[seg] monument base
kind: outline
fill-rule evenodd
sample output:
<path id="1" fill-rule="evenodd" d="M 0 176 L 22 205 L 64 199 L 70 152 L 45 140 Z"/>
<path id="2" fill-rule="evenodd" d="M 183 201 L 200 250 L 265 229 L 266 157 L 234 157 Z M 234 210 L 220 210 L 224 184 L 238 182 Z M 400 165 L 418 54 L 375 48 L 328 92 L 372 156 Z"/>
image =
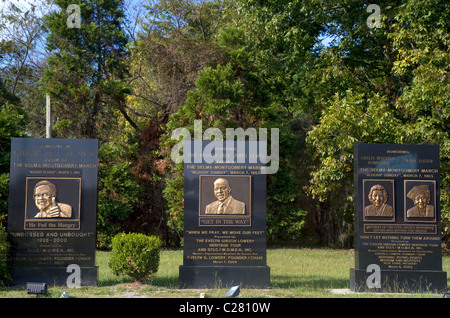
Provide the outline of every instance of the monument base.
<path id="1" fill-rule="evenodd" d="M 62 286 L 67 285 L 67 278 L 74 273 L 71 271 L 67 272 L 67 267 L 14 267 L 12 275 L 13 281 L 11 285 L 17 286 L 20 285 L 24 285 L 28 282 L 46 283 L 49 287 L 54 286 Z M 97 286 L 98 276 L 98 266 L 94 266 L 92 267 L 80 267 L 80 286 Z"/>
<path id="2" fill-rule="evenodd" d="M 365 271 L 367 270 L 351 268 L 350 271 L 350 289 L 359 292 L 375 292 L 398 293 L 444 293 L 447 289 L 447 273 L 443 271 L 436 271 L 414 270 L 409 271 L 401 270 L 381 270 L 380 274 L 381 284 L 381 288 L 369 288 L 367 284 L 368 277 L 374 273 Z"/>
<path id="3" fill-rule="evenodd" d="M 179 267 L 179 276 L 180 288 L 228 288 L 232 286 L 240 285 L 241 288 L 268 288 L 270 285 L 270 268 L 267 266 L 183 266 L 185 265 Z"/>

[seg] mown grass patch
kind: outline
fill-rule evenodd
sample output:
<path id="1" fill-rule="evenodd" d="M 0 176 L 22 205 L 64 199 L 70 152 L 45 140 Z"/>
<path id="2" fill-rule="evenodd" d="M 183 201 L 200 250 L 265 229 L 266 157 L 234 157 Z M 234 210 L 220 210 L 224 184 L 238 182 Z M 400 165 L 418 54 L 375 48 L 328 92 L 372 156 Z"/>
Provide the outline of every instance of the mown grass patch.
<path id="1" fill-rule="evenodd" d="M 349 289 L 349 269 L 354 266 L 354 250 L 313 249 L 309 248 L 269 248 L 267 252 L 267 264 L 271 270 L 271 287 L 266 289 L 242 289 L 239 297 L 264 298 L 292 298 L 369 297 L 419 297 L 424 298 L 433 297 L 442 298 L 440 294 L 380 294 L 372 293 L 339 295 L 331 292 L 332 289 Z M 65 290 L 73 298 L 100 298 L 153 297 L 174 298 L 199 297 L 202 292 L 206 297 L 223 298 L 227 292 L 227 288 L 201 289 L 178 289 L 178 275 L 179 267 L 183 261 L 183 250 L 162 250 L 159 269 L 153 277 L 144 283 L 137 283 L 125 276 L 115 276 L 108 266 L 110 252 L 96 251 L 96 263 L 99 268 L 98 287 L 68 288 L 64 286 L 49 286 L 49 294 L 45 297 L 58 298 Z M 27 295 L 25 286 L 20 287 L 9 287 L 0 289 L 0 298 L 28 298 L 33 296 Z M 443 271 L 450 271 L 450 256 L 443 256 Z"/>

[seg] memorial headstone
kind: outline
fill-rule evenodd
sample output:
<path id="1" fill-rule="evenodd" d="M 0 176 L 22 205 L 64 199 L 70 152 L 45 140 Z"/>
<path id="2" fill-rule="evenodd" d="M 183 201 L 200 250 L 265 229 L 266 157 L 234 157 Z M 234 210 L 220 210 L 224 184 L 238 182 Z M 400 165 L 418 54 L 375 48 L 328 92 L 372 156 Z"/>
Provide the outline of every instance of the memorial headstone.
<path id="1" fill-rule="evenodd" d="M 78 286 L 88 286 L 97 285 L 97 268 L 95 264 L 98 148 L 98 140 L 55 139 L 13 138 L 11 145 L 9 207 L 8 216 L 8 234 L 11 245 L 11 252 L 13 271 L 13 284 L 20 285 L 29 282 L 41 282 L 51 285 L 61 285 L 72 284 Z"/>
<path id="2" fill-rule="evenodd" d="M 218 147 L 212 156 L 217 156 L 219 151 L 224 157 L 223 163 L 212 162 L 207 155 L 213 153 L 205 150 L 211 146 L 211 142 L 203 142 L 199 148 L 185 145 L 185 149 L 198 149 L 190 154 L 197 159 L 184 165 L 184 249 L 183 264 L 179 270 L 180 288 L 198 288 L 229 287 L 237 284 L 242 288 L 262 288 L 270 286 L 270 269 L 266 264 L 266 176 L 260 172 L 261 163 L 256 160 L 258 153 L 249 146 L 249 142 L 245 142 L 245 152 L 238 153 L 235 142 L 231 147 L 228 143 Z M 242 158 L 234 163 L 225 162 L 226 150 L 231 151 L 233 158 Z"/>
<path id="3" fill-rule="evenodd" d="M 440 201 L 439 148 L 435 145 L 358 144 L 354 148 L 355 223 L 355 268 L 350 268 L 350 288 L 357 291 L 394 292 L 444 292 L 447 287 L 447 275 L 442 268 Z"/>

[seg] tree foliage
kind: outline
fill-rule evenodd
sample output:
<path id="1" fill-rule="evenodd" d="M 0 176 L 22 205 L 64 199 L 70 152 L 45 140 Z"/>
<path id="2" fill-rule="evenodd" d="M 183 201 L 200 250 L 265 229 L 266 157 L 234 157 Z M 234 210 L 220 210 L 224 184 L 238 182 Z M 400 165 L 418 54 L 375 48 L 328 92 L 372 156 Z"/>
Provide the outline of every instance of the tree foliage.
<path id="1" fill-rule="evenodd" d="M 302 244 L 310 234 L 317 244 L 331 246 L 350 246 L 353 232 L 353 144 L 358 143 L 394 143 L 439 144 L 441 156 L 441 199 L 445 230 L 448 237 L 450 167 L 449 48 L 449 4 L 443 0 L 378 1 L 380 27 L 369 24 L 368 1 L 228 0 L 176 0 L 144 1 L 142 20 L 126 21 L 123 0 L 53 0 L 54 8 L 46 13 L 44 25 L 33 12 L 17 8 L 8 13 L 0 12 L 2 19 L 31 32 L 19 32 L 1 43 L 0 54 L 3 58 L 0 86 L 0 106 L 1 186 L 2 203 L 7 183 L 8 140 L 13 135 L 42 136 L 44 93 L 50 93 L 54 112 L 54 134 L 58 137 L 96 138 L 100 140 L 99 201 L 99 236 L 105 238 L 124 230 L 158 235 L 168 244 L 180 244 L 183 234 L 183 166 L 174 164 L 170 157 L 172 146 L 179 141 L 171 140 L 171 132 L 178 127 L 188 128 L 192 134 L 194 120 L 202 120 L 202 128 L 279 128 L 280 168 L 276 174 L 267 176 L 267 230 L 269 242 Z M 81 28 L 68 28 L 66 7 L 73 3 L 80 5 Z M 42 59 L 31 60 L 28 53 L 39 47 L 33 39 L 38 39 L 47 31 L 46 49 Z M 0 24 L 0 31 L 5 30 L 8 24 Z M 138 33 L 129 28 L 140 25 Z"/>
<path id="2" fill-rule="evenodd" d="M 165 0 L 149 4 L 147 8 L 147 17 L 137 38 L 131 49 L 130 68 L 130 84 L 133 90 L 127 100 L 130 115 L 138 124 L 141 129 L 139 155 L 133 169 L 140 183 L 143 187 L 144 204 L 140 212 L 149 223 L 154 223 L 151 232 L 158 232 L 171 244 L 179 244 L 182 238 L 183 229 L 182 222 L 182 206 L 178 204 L 183 194 L 169 186 L 175 178 L 179 185 L 183 183 L 173 175 L 170 154 L 170 145 L 165 144 L 167 136 L 172 128 L 168 123 L 170 116 L 177 113 L 185 102 L 190 91 L 194 89 L 198 74 L 202 69 L 216 66 L 224 60 L 224 54 L 217 44 L 217 38 L 222 25 L 228 19 L 226 10 L 229 6 L 228 1 L 191 1 Z M 174 205 L 178 205 L 178 209 L 174 210 Z"/>
<path id="3" fill-rule="evenodd" d="M 124 18 L 121 0 L 108 1 L 104 0 L 94 1 L 82 0 L 74 2 L 80 7 L 81 22 L 80 27 L 68 27 L 67 22 L 69 15 L 66 10 L 74 1 L 68 0 L 53 0 L 60 9 L 50 12 L 44 21 L 49 33 L 46 45 L 51 54 L 47 61 L 48 65 L 42 78 L 43 84 L 52 99 L 53 114 L 56 119 L 55 126 L 55 134 L 63 136 L 97 138 L 108 141 L 110 134 L 102 134 L 104 127 L 112 128 L 116 126 L 116 110 L 127 116 L 125 109 L 125 97 L 130 91 L 125 79 L 127 71 L 126 60 L 127 51 L 126 49 L 127 39 L 121 27 L 120 19 Z"/>
<path id="4" fill-rule="evenodd" d="M 322 201 L 332 202 L 329 197 L 341 197 L 334 211 L 347 206 L 350 212 L 352 197 L 351 169 L 353 157 L 352 152 L 352 145 L 357 142 L 376 143 L 413 143 L 422 144 L 431 143 L 440 145 L 441 151 L 442 204 L 444 216 L 448 215 L 448 196 L 446 186 L 448 182 L 448 119 L 447 115 L 448 103 L 448 67 L 445 61 L 448 57 L 448 35 L 444 31 L 448 26 L 446 9 L 449 5 L 442 1 L 407 1 L 393 5 L 388 3 L 380 4 L 382 10 L 381 21 L 383 26 L 379 29 L 370 29 L 363 23 L 358 27 L 352 26 L 337 45 L 324 52 L 333 62 L 332 67 L 335 74 L 342 78 L 341 82 L 352 84 L 345 87 L 345 91 L 334 90 L 334 95 L 325 100 L 323 111 L 319 121 L 309 133 L 307 141 L 311 146 L 317 160 L 312 170 L 310 192 Z M 332 90 L 325 81 L 323 87 Z"/>
<path id="5" fill-rule="evenodd" d="M 0 67 L 1 71 L 0 76 L 0 229 L 2 229 L 2 224 L 6 224 L 6 218 L 8 210 L 9 184 L 10 155 L 11 141 L 11 137 L 21 137 L 25 135 L 26 116 L 21 104 L 21 100 L 17 95 L 23 87 L 21 84 L 24 76 L 26 65 L 24 54 L 27 50 L 27 46 L 24 43 L 23 38 L 19 36 L 19 27 L 15 28 L 16 33 L 13 32 L 13 27 L 22 24 L 26 24 L 23 17 L 23 13 L 18 7 L 12 6 L 10 11 L 0 10 L 0 18 L 2 22 L 0 25 L 1 42 L 0 51 Z M 6 240 L 2 244 L 7 244 Z"/>

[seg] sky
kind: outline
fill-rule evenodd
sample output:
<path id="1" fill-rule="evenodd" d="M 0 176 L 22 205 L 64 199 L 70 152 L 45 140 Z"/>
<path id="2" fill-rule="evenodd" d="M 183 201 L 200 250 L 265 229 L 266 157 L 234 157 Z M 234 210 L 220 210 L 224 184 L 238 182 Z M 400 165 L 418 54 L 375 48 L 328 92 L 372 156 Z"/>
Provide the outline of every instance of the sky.
<path id="1" fill-rule="evenodd" d="M 22 16 L 26 12 L 32 10 L 38 18 L 42 18 L 50 10 L 59 8 L 54 5 L 47 5 L 47 0 L 0 0 L 0 16 L 10 13 L 10 7 L 11 3 L 22 11 Z M 124 24 L 124 29 L 131 39 L 134 39 L 140 29 L 139 26 L 136 22 L 138 18 L 144 18 L 145 10 L 143 5 L 153 0 L 124 0 L 125 6 L 125 12 L 128 22 L 129 23 Z M 29 27 L 17 29 L 17 26 L 13 27 L 4 19 L 0 21 L 0 41 L 5 40 L 17 39 L 24 34 L 28 34 Z M 43 34 L 42 38 L 36 39 L 37 46 L 39 51 L 43 51 L 45 39 Z M 24 35 L 23 41 L 27 40 Z"/>
<path id="2" fill-rule="evenodd" d="M 11 3 L 13 4 L 24 12 L 25 12 L 31 9 L 35 9 L 34 13 L 39 17 L 41 17 L 48 11 L 46 3 L 46 0 L 0 0 L 0 13 L 4 11 L 7 12 Z M 153 0 L 124 0 L 125 8 L 125 13 L 128 19 L 133 20 L 137 17 L 142 16 L 144 13 L 145 9 L 143 5 L 148 3 Z M 51 5 L 50 10 L 55 7 L 55 5 Z"/>

